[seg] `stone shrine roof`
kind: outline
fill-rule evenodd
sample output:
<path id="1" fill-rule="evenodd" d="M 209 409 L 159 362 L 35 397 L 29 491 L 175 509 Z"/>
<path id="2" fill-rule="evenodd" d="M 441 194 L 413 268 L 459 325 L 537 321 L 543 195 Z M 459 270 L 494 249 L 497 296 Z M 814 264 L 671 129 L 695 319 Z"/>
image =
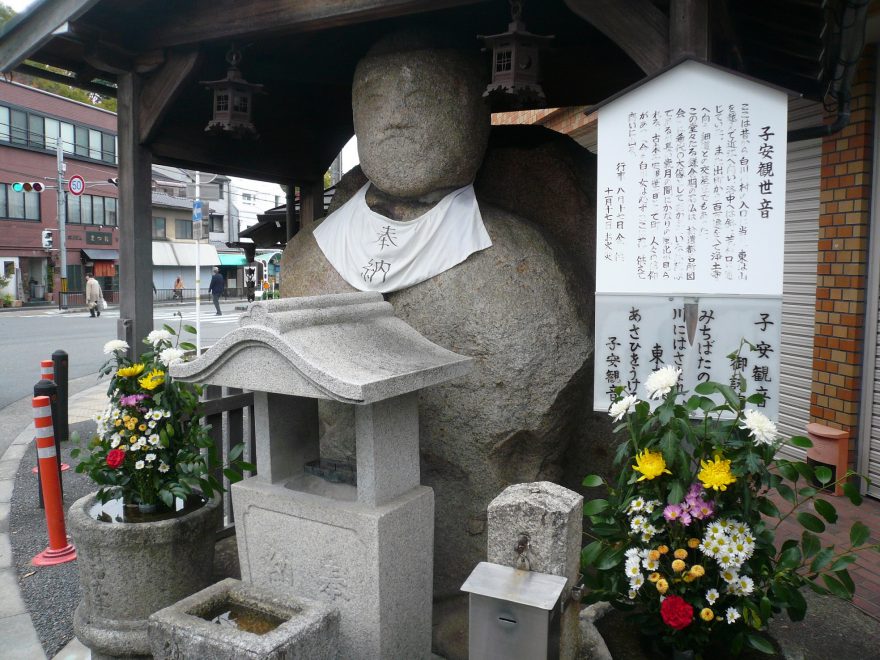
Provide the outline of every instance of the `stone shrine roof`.
<path id="1" fill-rule="evenodd" d="M 379 293 L 359 292 L 344 294 L 255 302 L 241 318 L 240 327 L 224 336 L 198 359 L 170 367 L 171 377 L 184 381 L 355 403 L 371 403 L 421 389 L 469 373 L 474 359 L 449 351 L 431 342 L 393 314 L 393 308 Z"/>

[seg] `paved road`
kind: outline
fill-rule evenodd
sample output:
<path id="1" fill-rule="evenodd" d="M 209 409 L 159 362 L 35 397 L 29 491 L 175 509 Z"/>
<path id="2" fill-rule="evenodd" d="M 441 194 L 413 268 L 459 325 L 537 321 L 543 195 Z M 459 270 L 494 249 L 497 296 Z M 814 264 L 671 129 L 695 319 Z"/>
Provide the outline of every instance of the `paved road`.
<path id="1" fill-rule="evenodd" d="M 0 314 L 0 410 L 31 393 L 33 386 L 39 378 L 39 361 L 50 358 L 53 351 L 63 349 L 69 353 L 69 376 L 71 380 L 96 373 L 106 359 L 102 349 L 105 342 L 116 337 L 118 309 L 106 309 L 99 318 L 91 318 L 87 312 L 60 313 L 56 310 L 23 310 L 19 312 L 7 312 Z M 231 302 L 222 304 L 223 316 L 215 316 L 212 305 L 201 305 L 201 332 L 203 345 L 212 343 L 235 328 L 241 312 L 233 310 L 238 303 Z M 195 325 L 195 304 L 182 304 L 174 307 L 157 307 L 154 312 L 155 326 L 167 323 L 176 329 L 179 318 L 174 314 L 181 313 L 185 324 Z"/>

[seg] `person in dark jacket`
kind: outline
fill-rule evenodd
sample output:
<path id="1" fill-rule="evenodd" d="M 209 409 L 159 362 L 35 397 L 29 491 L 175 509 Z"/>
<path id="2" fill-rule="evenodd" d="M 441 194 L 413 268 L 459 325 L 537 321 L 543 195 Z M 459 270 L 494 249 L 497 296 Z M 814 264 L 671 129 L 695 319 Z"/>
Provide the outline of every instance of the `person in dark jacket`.
<path id="1" fill-rule="evenodd" d="M 211 294 L 216 311 L 216 315 L 222 315 L 220 307 L 220 297 L 225 290 L 225 286 L 223 277 L 220 273 L 218 268 L 214 266 L 213 275 L 209 286 L 209 290 Z"/>

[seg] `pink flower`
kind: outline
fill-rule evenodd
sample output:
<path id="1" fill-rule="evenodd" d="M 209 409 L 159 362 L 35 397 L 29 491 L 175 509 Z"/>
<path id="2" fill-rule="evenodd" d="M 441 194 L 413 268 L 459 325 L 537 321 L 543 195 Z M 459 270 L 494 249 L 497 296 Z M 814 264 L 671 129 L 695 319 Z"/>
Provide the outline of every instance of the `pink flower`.
<path id="1" fill-rule="evenodd" d="M 148 395 L 140 394 L 132 394 L 134 395 L 125 396 L 120 399 L 120 404 L 124 407 L 128 407 L 135 406 L 139 402 L 150 397 Z"/>
<path id="2" fill-rule="evenodd" d="M 663 514 L 664 518 L 668 521 L 672 521 L 676 520 L 681 517 L 682 513 L 682 509 L 680 505 L 674 504 L 676 505 L 667 505 L 664 509 Z"/>

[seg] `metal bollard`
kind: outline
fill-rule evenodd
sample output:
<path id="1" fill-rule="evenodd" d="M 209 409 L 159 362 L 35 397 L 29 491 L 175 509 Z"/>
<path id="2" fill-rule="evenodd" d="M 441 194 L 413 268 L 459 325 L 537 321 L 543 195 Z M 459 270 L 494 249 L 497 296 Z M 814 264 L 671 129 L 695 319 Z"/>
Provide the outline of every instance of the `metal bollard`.
<path id="1" fill-rule="evenodd" d="M 46 504 L 45 509 L 49 540 L 48 548 L 37 554 L 30 562 L 37 566 L 48 566 L 75 560 L 77 555 L 74 546 L 69 543 L 66 532 L 62 500 L 60 472 L 58 465 L 57 440 L 54 436 L 52 421 L 52 404 L 47 396 L 35 396 L 33 400 L 35 436 L 39 464 L 46 477 L 41 483 L 41 491 Z"/>
<path id="2" fill-rule="evenodd" d="M 58 417 L 57 408 L 57 388 L 54 382 L 50 380 L 41 380 L 33 387 L 34 397 L 47 397 L 50 402 L 51 414 L 54 428 L 54 420 Z M 43 476 L 38 468 L 39 487 L 39 504 L 40 508 L 44 508 L 44 504 L 42 482 Z M 61 464 L 56 460 L 55 464 L 57 468 L 59 485 L 61 483 Z M 56 447 L 56 455 L 60 455 L 60 443 L 56 437 L 54 440 Z M 63 485 L 60 489 L 63 498 Z M 39 460 L 37 468 L 41 467 Z"/>
<path id="3" fill-rule="evenodd" d="M 54 364 L 54 381 L 57 387 L 58 405 L 58 419 L 56 420 L 55 433 L 61 443 L 69 439 L 68 396 L 69 398 L 68 379 L 68 353 L 60 349 L 52 353 L 52 360 Z"/>

